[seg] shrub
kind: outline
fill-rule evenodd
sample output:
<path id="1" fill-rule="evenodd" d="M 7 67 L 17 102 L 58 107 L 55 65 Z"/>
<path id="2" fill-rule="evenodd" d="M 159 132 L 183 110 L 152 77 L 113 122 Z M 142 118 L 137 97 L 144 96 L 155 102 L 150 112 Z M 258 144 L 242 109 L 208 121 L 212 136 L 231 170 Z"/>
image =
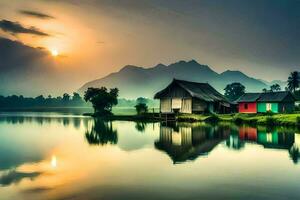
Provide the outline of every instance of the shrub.
<path id="1" fill-rule="evenodd" d="M 234 123 L 236 123 L 238 125 L 242 124 L 244 120 L 242 120 L 244 119 L 238 116 L 237 116 L 233 119 Z"/>
<path id="2" fill-rule="evenodd" d="M 297 126 L 300 126 L 300 117 L 298 117 L 297 116 L 296 121 Z"/>
<path id="3" fill-rule="evenodd" d="M 266 114 L 266 115 L 271 116 L 275 114 L 271 111 L 267 111 Z"/>
<path id="4" fill-rule="evenodd" d="M 138 115 L 144 114 L 148 112 L 148 106 L 144 103 L 138 103 L 135 107 Z"/>
<path id="5" fill-rule="evenodd" d="M 205 122 L 214 123 L 220 122 L 219 121 L 220 119 L 217 115 L 213 114 L 211 115 L 205 119 Z"/>
<path id="6" fill-rule="evenodd" d="M 272 117 L 268 116 L 267 118 L 266 116 L 266 125 L 271 126 L 275 125 L 276 123 L 276 119 L 275 119 Z"/>

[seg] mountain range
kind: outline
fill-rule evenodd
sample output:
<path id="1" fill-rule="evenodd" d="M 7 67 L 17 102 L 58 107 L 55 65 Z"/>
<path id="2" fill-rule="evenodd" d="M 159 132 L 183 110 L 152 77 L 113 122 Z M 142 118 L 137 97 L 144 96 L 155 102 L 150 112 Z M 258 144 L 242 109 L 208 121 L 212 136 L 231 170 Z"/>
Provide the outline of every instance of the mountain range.
<path id="1" fill-rule="evenodd" d="M 223 94 L 225 86 L 233 82 L 241 82 L 246 88 L 246 92 L 260 92 L 264 88 L 269 88 L 272 83 L 279 83 L 283 89 L 286 83 L 282 81 L 274 81 L 270 82 L 250 77 L 239 71 L 232 71 L 228 70 L 222 73 L 218 73 L 211 69 L 209 66 L 200 64 L 194 60 L 188 61 L 180 61 L 169 65 L 159 64 L 151 68 L 146 68 L 130 65 L 125 66 L 119 71 L 99 79 L 91 81 L 83 85 L 78 91 L 82 93 L 89 87 L 99 87 L 104 86 L 110 88 L 117 87 L 120 91 L 120 97 L 124 98 L 133 99 L 139 97 L 144 97 L 153 98 L 154 94 L 168 85 L 173 78 L 198 82 L 206 82 L 210 84 Z"/>

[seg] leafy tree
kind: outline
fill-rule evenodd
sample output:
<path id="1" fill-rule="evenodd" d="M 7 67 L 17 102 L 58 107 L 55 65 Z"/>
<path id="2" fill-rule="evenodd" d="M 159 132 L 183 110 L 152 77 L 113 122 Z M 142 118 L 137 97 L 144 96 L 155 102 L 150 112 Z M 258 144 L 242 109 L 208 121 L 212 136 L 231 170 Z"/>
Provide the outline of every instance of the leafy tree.
<path id="1" fill-rule="evenodd" d="M 281 86 L 278 84 L 274 84 L 270 86 L 270 91 L 273 91 L 271 92 L 276 91 L 281 91 Z"/>
<path id="2" fill-rule="evenodd" d="M 45 103 L 45 99 L 43 95 L 40 95 L 36 97 L 35 100 L 39 106 L 41 106 Z"/>
<path id="3" fill-rule="evenodd" d="M 148 99 L 147 99 L 143 97 L 140 97 L 136 99 L 136 103 L 139 104 L 147 104 L 148 103 Z"/>
<path id="4" fill-rule="evenodd" d="M 268 91 L 268 89 L 264 88 L 261 90 L 265 93 L 269 92 Z"/>
<path id="5" fill-rule="evenodd" d="M 144 103 L 138 103 L 135 107 L 138 115 L 144 114 L 148 112 L 148 106 Z"/>
<path id="6" fill-rule="evenodd" d="M 62 100 L 66 102 L 70 101 L 70 95 L 66 93 L 64 93 L 62 99 Z"/>
<path id="7" fill-rule="evenodd" d="M 245 86 L 240 83 L 236 82 L 229 84 L 225 87 L 224 91 L 225 89 L 225 97 L 227 97 L 230 101 L 234 101 L 236 100 L 244 94 L 245 94 Z"/>
<path id="8" fill-rule="evenodd" d="M 295 71 L 293 72 L 291 72 L 290 76 L 288 78 L 288 88 L 289 90 L 294 92 L 295 94 L 296 89 L 299 88 L 300 82 L 300 76 L 299 72 Z"/>
<path id="9" fill-rule="evenodd" d="M 118 101 L 117 97 L 118 97 L 119 90 L 116 88 L 110 89 L 110 91 L 108 91 L 106 87 L 103 87 L 99 88 L 87 88 L 89 89 L 85 92 L 84 99 L 87 102 L 91 102 L 93 106 L 95 113 L 102 115 L 112 114 L 111 113 L 112 107 L 116 105 L 117 105 Z"/>
<path id="10" fill-rule="evenodd" d="M 81 96 L 80 97 L 79 93 L 74 92 L 73 94 L 72 101 L 74 105 L 79 105 L 83 104 L 83 100 Z"/>

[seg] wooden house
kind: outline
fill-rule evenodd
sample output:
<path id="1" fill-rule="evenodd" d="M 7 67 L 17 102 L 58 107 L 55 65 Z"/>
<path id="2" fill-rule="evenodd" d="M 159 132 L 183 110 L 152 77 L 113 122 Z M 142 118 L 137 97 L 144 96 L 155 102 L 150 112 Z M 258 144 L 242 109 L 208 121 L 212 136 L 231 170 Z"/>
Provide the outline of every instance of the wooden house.
<path id="1" fill-rule="evenodd" d="M 291 92 L 285 91 L 281 91 L 283 92 L 274 92 L 262 93 L 260 97 L 257 101 L 257 112 L 260 113 L 264 113 L 270 111 L 274 113 L 286 113 L 293 112 L 295 109 L 295 99 Z"/>
<path id="2" fill-rule="evenodd" d="M 260 98 L 261 94 L 262 93 L 245 93 L 244 95 L 240 97 L 237 101 L 238 103 L 238 107 L 239 113 L 257 113 L 257 100 Z"/>
<path id="3" fill-rule="evenodd" d="M 178 80 L 174 79 L 166 88 L 155 94 L 154 98 L 160 100 L 160 112 L 163 113 L 206 113 L 204 112 L 213 113 L 227 113 L 231 112 L 231 104 L 226 98 L 207 83 L 201 83 Z"/>
<path id="4" fill-rule="evenodd" d="M 278 92 L 256 93 L 247 93 L 240 97 L 237 101 L 239 105 L 239 113 L 265 113 L 270 111 L 274 113 L 286 113 L 293 112 L 295 109 L 295 99 L 291 92 L 285 91 L 280 91 L 282 92 Z"/>

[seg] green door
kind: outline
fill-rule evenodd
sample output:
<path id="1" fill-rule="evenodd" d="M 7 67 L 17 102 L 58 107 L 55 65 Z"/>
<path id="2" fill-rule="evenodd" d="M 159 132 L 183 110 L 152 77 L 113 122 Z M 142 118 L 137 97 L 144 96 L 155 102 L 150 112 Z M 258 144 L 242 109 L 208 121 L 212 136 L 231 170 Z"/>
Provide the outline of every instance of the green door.
<path id="1" fill-rule="evenodd" d="M 278 113 L 278 103 L 272 103 L 264 102 L 262 103 L 258 103 L 258 112 L 263 113 L 264 113 L 268 111 L 272 111 L 274 113 Z"/>

